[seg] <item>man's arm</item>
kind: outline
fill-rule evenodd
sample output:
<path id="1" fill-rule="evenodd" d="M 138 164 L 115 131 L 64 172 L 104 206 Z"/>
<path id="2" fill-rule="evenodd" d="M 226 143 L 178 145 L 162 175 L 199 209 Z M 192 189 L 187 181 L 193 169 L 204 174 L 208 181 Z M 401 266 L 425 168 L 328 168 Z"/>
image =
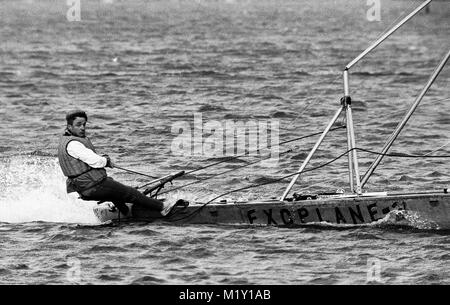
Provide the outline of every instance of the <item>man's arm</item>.
<path id="1" fill-rule="evenodd" d="M 93 151 L 85 146 L 81 142 L 73 140 L 68 143 L 67 147 L 67 151 L 69 155 L 84 162 L 90 166 L 94 168 L 104 168 L 107 164 L 107 158 L 101 156 L 97 154 Z"/>

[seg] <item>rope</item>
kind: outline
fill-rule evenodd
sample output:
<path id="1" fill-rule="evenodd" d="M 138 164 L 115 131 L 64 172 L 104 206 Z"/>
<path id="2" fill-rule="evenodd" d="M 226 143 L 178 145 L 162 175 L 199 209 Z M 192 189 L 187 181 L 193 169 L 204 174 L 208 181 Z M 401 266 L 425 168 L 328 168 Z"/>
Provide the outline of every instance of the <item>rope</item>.
<path id="1" fill-rule="evenodd" d="M 350 151 L 348 151 L 328 162 L 319 166 L 315 167 L 311 169 L 305 170 L 301 172 L 299 171 L 289 175 L 269 181 L 240 188 L 232 190 L 215 197 L 207 202 L 191 213 L 181 218 L 173 220 L 174 221 L 179 221 L 187 218 L 198 213 L 207 205 L 221 197 L 237 192 L 248 189 L 265 185 L 275 183 L 298 174 L 307 172 L 315 170 L 326 166 L 336 161 L 346 155 Z"/>
<path id="2" fill-rule="evenodd" d="M 269 155 L 268 157 L 246 164 L 238 168 L 231 169 L 214 175 L 189 183 L 186 184 L 172 189 L 167 191 L 161 192 L 160 195 L 168 193 L 177 190 L 187 187 L 187 186 L 199 183 L 213 178 L 230 172 L 241 169 L 248 166 L 258 163 L 264 160 L 272 158 Z M 279 153 L 279 155 L 283 155 L 293 151 L 290 149 L 283 152 Z"/>
<path id="3" fill-rule="evenodd" d="M 150 175 L 135 171 L 131 170 L 121 167 L 114 165 L 114 167 L 113 168 L 121 170 L 127 172 L 140 175 L 148 177 L 154 179 L 158 179 L 158 177 L 155 177 Z"/>
<path id="4" fill-rule="evenodd" d="M 185 187 L 211 179 L 220 175 L 234 171 L 262 161 L 267 159 L 271 157 L 267 157 L 262 159 L 261 159 L 227 171 L 222 172 L 200 180 L 189 183 L 162 193 L 163 194 L 173 191 L 178 190 Z M 245 153 L 237 156 L 229 157 L 228 158 L 197 169 L 186 172 L 186 174 L 190 174 L 194 172 L 202 170 L 222 163 L 245 156 Z M 323 133 L 320 132 L 289 140 L 279 143 L 280 146 L 285 144 L 303 139 L 321 134 Z M 331 132 L 342 128 L 346 128 L 346 126 L 340 126 L 329 130 Z M 283 152 L 279 154 L 282 155 L 292 151 L 292 149 Z M 149 184 L 145 184 L 136 188 L 140 189 L 146 186 Z"/>
<path id="5" fill-rule="evenodd" d="M 343 157 L 353 150 L 357 150 L 373 154 L 382 155 L 390 157 L 418 158 L 450 158 L 450 155 L 432 156 L 417 155 L 401 154 L 390 154 L 377 152 L 361 148 L 355 148 L 348 150 L 331 160 L 318 166 L 312 168 L 307 170 L 300 171 L 278 178 L 269 181 L 240 188 L 229 191 L 217 196 L 205 203 L 197 209 L 191 213 L 183 217 L 173 220 L 174 222 L 182 220 L 192 216 L 200 212 L 204 207 L 217 199 L 230 194 L 248 189 L 262 186 L 278 182 L 290 177 L 294 176 L 298 174 L 303 174 L 309 172 L 314 171 L 329 165 L 335 162 Z"/>
<path id="6" fill-rule="evenodd" d="M 450 144 L 450 141 L 448 142 L 442 146 L 430 152 L 423 155 L 423 156 L 427 156 L 430 155 L 430 154 L 440 150 L 441 149 L 445 147 Z"/>
<path id="7" fill-rule="evenodd" d="M 415 155 L 400 153 L 384 153 L 376 152 L 371 150 L 360 148 L 354 148 L 354 149 L 365 152 L 373 154 L 386 156 L 391 157 L 410 158 L 450 158 L 450 155 L 445 155 L 433 156 L 425 154 L 426 155 Z M 450 142 L 445 145 L 444 146 L 448 145 Z"/>
<path id="8" fill-rule="evenodd" d="M 210 167 L 233 160 L 237 159 L 241 157 L 245 157 L 248 154 L 256 152 L 257 151 L 249 151 L 245 153 L 240 155 L 227 157 L 226 159 L 217 162 L 186 172 L 185 175 L 191 174 L 198 171 L 203 170 Z M 279 146 L 296 141 L 304 139 L 322 134 L 324 132 L 319 132 L 315 133 L 300 137 L 284 141 L 278 144 Z M 344 128 L 346 128 L 346 126 L 338 126 L 338 127 L 330 129 L 330 132 L 333 131 Z M 149 185 L 149 183 L 147 183 L 137 187 L 138 189 L 141 188 L 145 187 Z M 261 159 L 254 163 L 260 162 L 264 160 L 265 159 Z M 241 167 L 239 167 L 237 168 L 232 170 L 237 170 L 241 168 Z M 243 168 L 249 165 L 245 165 L 244 164 Z M 271 144 L 268 148 L 272 148 Z"/>

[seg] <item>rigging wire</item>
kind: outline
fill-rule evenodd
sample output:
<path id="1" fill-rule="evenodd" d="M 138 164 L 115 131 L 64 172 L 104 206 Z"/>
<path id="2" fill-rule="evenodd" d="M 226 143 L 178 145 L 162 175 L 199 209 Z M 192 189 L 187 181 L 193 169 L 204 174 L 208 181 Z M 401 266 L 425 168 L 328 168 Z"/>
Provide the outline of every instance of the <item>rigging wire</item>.
<path id="1" fill-rule="evenodd" d="M 191 174 L 198 171 L 223 163 L 228 162 L 232 160 L 237 159 L 241 157 L 245 157 L 246 155 L 257 151 L 246 151 L 248 152 L 235 156 L 230 156 L 222 160 L 216 162 L 190 171 L 185 171 L 185 175 Z M 315 133 L 300 137 L 284 141 L 278 144 L 279 146 L 296 141 L 322 134 L 324 132 L 318 132 L 316 133 Z M 333 131 L 344 128 L 346 128 L 346 126 L 339 126 L 334 128 L 330 129 L 330 132 Z M 147 183 L 137 187 L 135 188 L 141 188 L 145 187 L 149 185 L 149 183 Z M 260 162 L 265 159 L 261 159 L 254 163 Z M 270 144 L 268 148 L 269 148 L 273 147 Z M 236 170 L 240 168 L 237 168 L 233 170 Z M 244 167 L 246 166 L 248 165 L 244 165 Z"/>
<path id="2" fill-rule="evenodd" d="M 366 48 L 367 48 L 377 41 L 379 39 L 384 35 L 396 24 L 401 20 L 406 17 L 409 13 L 409 11 L 412 11 L 416 6 L 417 8 L 418 1 L 413 1 L 411 5 L 402 11 L 398 17 L 392 22 L 391 22 L 389 26 L 384 29 L 383 32 L 380 33 L 377 38 L 373 40 L 368 44 Z"/>
<path id="3" fill-rule="evenodd" d="M 230 172 L 238 170 L 243 168 L 260 162 L 271 158 L 270 154 L 268 157 L 248 163 L 244 165 L 237 168 L 232 169 L 216 174 L 207 177 L 196 181 L 191 182 L 175 188 L 170 189 L 170 190 L 159 193 L 160 195 L 164 194 L 181 189 L 191 185 L 199 183 L 216 177 Z M 279 153 L 279 155 L 283 155 L 289 153 L 293 151 L 294 150 L 290 149 L 283 152 Z"/>
<path id="4" fill-rule="evenodd" d="M 381 153 L 366 149 L 355 147 L 343 153 L 329 161 L 312 168 L 306 170 L 300 171 L 278 178 L 268 181 L 243 187 L 229 191 L 217 196 L 203 204 L 200 207 L 189 214 L 180 218 L 171 221 L 180 221 L 200 212 L 204 207 L 217 199 L 230 194 L 248 189 L 262 186 L 275 183 L 298 174 L 303 174 L 309 172 L 314 171 L 327 166 L 335 162 L 343 157 L 353 150 L 359 150 L 368 153 L 390 157 L 415 158 L 450 158 L 450 155 L 430 156 L 418 155 L 414 155 L 399 153 Z"/>
<path id="5" fill-rule="evenodd" d="M 311 101 L 306 103 L 306 104 L 297 116 L 297 117 L 294 118 L 289 125 L 290 125 L 300 118 L 311 106 L 315 104 L 319 101 L 319 97 L 316 97 L 315 99 Z M 340 74 L 336 76 L 329 84 L 334 84 L 338 81 L 337 80 L 341 78 L 342 77 Z"/>
<path id="6" fill-rule="evenodd" d="M 177 219 L 172 220 L 175 221 L 179 221 L 187 218 L 192 216 L 193 215 L 198 213 L 206 206 L 217 199 L 230 194 L 248 189 L 257 187 L 270 184 L 275 183 L 298 174 L 307 172 L 315 170 L 326 166 L 336 161 L 346 155 L 351 150 L 349 150 L 330 161 L 326 163 L 311 169 L 305 170 L 301 172 L 296 172 L 286 176 L 269 181 L 264 182 L 262 183 L 254 184 L 229 191 L 217 196 L 210 200 L 205 203 L 197 209 L 191 213 L 187 215 Z"/>
<path id="7" fill-rule="evenodd" d="M 440 150 L 450 144 L 450 141 L 447 142 L 447 143 L 440 147 L 430 152 L 423 155 L 424 157 L 429 155 L 435 152 Z"/>
<path id="8" fill-rule="evenodd" d="M 394 118 L 402 114 L 404 115 L 408 110 L 409 108 L 407 109 L 401 109 L 394 112 L 389 112 L 389 116 L 392 118 Z M 450 101 L 450 97 L 447 97 L 445 98 L 434 100 L 427 102 L 428 103 L 436 104 L 436 103 L 444 101 Z M 365 124 L 368 125 L 372 124 L 379 123 L 379 118 L 369 121 L 365 121 Z M 427 103 L 422 103 L 425 104 Z"/>

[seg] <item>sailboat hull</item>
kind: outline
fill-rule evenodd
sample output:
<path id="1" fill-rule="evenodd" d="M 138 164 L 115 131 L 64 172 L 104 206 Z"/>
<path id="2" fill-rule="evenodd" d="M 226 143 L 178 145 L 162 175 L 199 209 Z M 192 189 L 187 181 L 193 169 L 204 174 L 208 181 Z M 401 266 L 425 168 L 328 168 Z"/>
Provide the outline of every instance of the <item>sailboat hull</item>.
<path id="1" fill-rule="evenodd" d="M 221 203 L 216 202 L 205 205 L 198 203 L 185 207 L 176 207 L 170 215 L 163 218 L 156 212 L 130 205 L 131 211 L 127 216 L 122 215 L 109 204 L 103 204 L 94 208 L 94 213 L 100 221 L 147 221 L 151 222 L 162 221 L 178 224 L 225 224 L 291 226 L 325 222 L 332 224 L 363 225 L 380 221 L 393 213 L 399 222 L 404 220 L 401 212 L 413 215 L 423 223 L 429 223 L 433 228 L 450 229 L 450 194 L 442 193 L 417 194 L 402 194 L 378 196 L 341 196 L 293 201 L 264 200 L 260 201 Z"/>

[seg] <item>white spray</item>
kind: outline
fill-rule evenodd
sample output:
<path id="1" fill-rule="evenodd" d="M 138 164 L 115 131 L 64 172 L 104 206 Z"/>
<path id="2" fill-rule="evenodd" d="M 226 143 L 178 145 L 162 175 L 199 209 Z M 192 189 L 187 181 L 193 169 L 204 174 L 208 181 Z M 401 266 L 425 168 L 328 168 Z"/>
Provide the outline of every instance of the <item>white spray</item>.
<path id="1" fill-rule="evenodd" d="M 25 156 L 14 156 L 6 158 L 0 158 L 0 222 L 16 223 L 37 221 L 70 223 L 91 224 L 99 223 L 91 209 L 97 204 L 93 201 L 81 201 L 75 193 L 67 194 L 65 188 L 65 178 L 62 173 L 56 157 Z"/>

